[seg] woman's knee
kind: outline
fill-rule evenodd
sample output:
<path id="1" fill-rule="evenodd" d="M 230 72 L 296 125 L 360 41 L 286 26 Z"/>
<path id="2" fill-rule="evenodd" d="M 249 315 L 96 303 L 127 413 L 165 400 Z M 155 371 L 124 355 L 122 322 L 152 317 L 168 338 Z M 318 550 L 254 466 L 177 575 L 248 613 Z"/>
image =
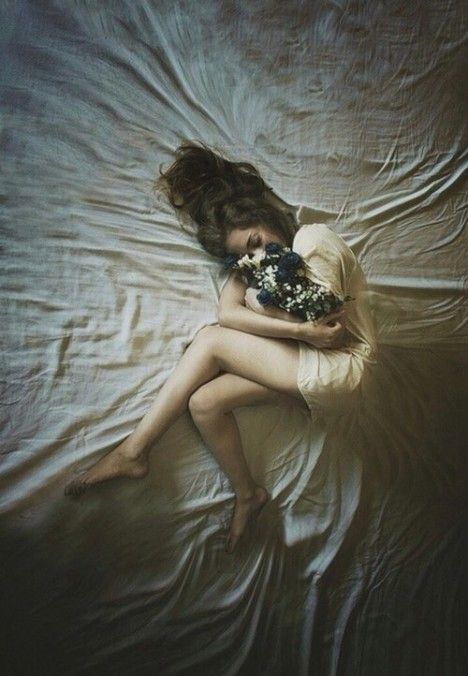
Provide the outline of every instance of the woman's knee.
<path id="1" fill-rule="evenodd" d="M 189 398 L 188 405 L 189 410 L 193 418 L 205 418 L 209 416 L 218 416 L 221 412 L 219 398 L 209 384 L 206 384 L 199 387 Z"/>
<path id="2" fill-rule="evenodd" d="M 215 325 L 206 325 L 199 330 L 196 334 L 193 339 L 192 344 L 195 344 L 202 349 L 212 352 L 214 352 L 215 345 L 219 344 L 220 332 L 224 329 L 217 324 Z"/>

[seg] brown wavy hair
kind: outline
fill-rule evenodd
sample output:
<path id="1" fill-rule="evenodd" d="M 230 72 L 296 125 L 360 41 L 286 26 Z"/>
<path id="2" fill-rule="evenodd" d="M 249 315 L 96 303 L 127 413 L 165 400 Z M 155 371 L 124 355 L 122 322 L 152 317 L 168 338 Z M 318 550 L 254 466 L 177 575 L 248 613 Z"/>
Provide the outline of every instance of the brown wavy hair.
<path id="1" fill-rule="evenodd" d="M 291 246 L 297 226 L 292 216 L 271 202 L 272 195 L 281 202 L 262 178 L 256 168 L 248 162 L 231 162 L 202 143 L 184 141 L 175 152 L 176 159 L 166 171 L 159 168 L 159 176 L 155 181 L 155 187 L 165 193 L 170 203 L 175 209 L 188 214 L 197 226 L 197 239 L 205 250 L 216 257 L 223 258 L 227 254 L 225 241 L 228 233 L 235 228 L 243 229 L 258 224 L 263 224 L 275 231 Z"/>

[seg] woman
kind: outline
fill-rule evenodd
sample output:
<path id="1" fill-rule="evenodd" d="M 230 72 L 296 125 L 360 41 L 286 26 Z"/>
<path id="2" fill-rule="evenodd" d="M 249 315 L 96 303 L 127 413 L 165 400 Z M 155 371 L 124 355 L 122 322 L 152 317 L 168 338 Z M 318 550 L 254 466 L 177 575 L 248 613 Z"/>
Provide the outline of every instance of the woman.
<path id="1" fill-rule="evenodd" d="M 238 271 L 232 271 L 221 293 L 217 325 L 206 326 L 196 335 L 145 415 L 130 436 L 65 489 L 67 495 L 79 498 L 90 486 L 118 477 L 142 478 L 148 473 L 148 453 L 151 446 L 187 408 L 207 445 L 230 480 L 235 494 L 235 502 L 225 551 L 232 552 L 250 518 L 257 514 L 268 499 L 267 490 L 255 482 L 246 463 L 233 408 L 268 402 L 293 401 L 315 411 L 332 411 L 338 402 L 346 408 L 360 385 L 366 360 L 372 362 L 369 318 L 357 300 L 346 329 L 343 309 L 315 322 L 306 322 L 280 309 L 262 306 L 255 300 L 256 292 L 247 288 Z M 223 258 L 228 254 L 260 253 L 269 241 L 291 247 L 313 263 L 307 273 L 339 293 L 358 294 L 363 275 L 352 252 L 342 239 L 325 226 L 309 224 L 299 228 L 283 202 L 273 194 L 254 167 L 247 163 L 233 163 L 201 144 L 185 143 L 177 149 L 175 162 L 156 182 L 165 191 L 173 207 L 189 217 L 198 225 L 197 238 L 204 248 L 214 256 Z"/>

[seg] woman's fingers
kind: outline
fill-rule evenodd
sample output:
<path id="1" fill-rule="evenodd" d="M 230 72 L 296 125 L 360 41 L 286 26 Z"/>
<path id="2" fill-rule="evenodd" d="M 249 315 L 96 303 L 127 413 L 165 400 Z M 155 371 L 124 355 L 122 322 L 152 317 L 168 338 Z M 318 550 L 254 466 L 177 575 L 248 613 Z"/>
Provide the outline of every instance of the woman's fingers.
<path id="1" fill-rule="evenodd" d="M 343 339 L 345 326 L 339 321 L 334 321 L 333 324 L 330 322 L 323 326 L 324 336 L 324 346 L 332 348 L 339 347 L 341 344 Z"/>
<path id="2" fill-rule="evenodd" d="M 337 321 L 343 320 L 345 312 L 344 308 L 333 312 L 326 315 L 317 321 L 328 326 L 333 325 Z"/>
<path id="3" fill-rule="evenodd" d="M 335 334 L 339 332 L 343 329 L 343 325 L 340 321 L 336 320 L 335 320 L 332 325 L 328 325 L 330 333 Z"/>
<path id="4" fill-rule="evenodd" d="M 317 323 L 305 323 L 305 327 L 309 331 L 304 331 L 303 335 L 305 342 L 308 342 L 318 348 L 333 348 L 340 347 L 344 342 L 346 331 L 344 324 L 340 321 L 336 320 L 332 327 L 329 324 L 316 322 Z"/>
<path id="5" fill-rule="evenodd" d="M 331 341 L 334 342 L 337 338 L 343 331 L 343 326 L 340 322 L 336 321 L 332 326 L 328 325 L 327 327 L 328 331 L 328 335 Z"/>

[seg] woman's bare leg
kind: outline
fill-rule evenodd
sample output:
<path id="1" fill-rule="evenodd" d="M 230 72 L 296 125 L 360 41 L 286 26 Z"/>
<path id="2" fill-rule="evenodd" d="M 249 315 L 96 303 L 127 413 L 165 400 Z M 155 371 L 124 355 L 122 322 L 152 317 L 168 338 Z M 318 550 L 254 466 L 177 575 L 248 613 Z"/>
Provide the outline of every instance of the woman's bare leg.
<path id="1" fill-rule="evenodd" d="M 64 492 L 77 498 L 91 485 L 121 476 L 137 478 L 144 476 L 148 470 L 147 454 L 152 443 L 159 438 L 188 407 L 190 397 L 197 389 L 223 372 L 240 376 L 303 401 L 302 396 L 297 388 L 298 348 L 297 341 L 262 337 L 215 325 L 204 327 L 196 336 L 159 392 L 153 404 L 132 433 L 120 444 L 86 472 L 67 486 Z"/>
<path id="2" fill-rule="evenodd" d="M 220 466 L 228 477 L 235 493 L 235 501 L 226 548 L 229 553 L 233 551 L 249 520 L 256 515 L 268 500 L 266 489 L 256 483 L 249 470 L 244 454 L 237 422 L 232 412 L 235 408 L 270 402 L 292 402 L 294 398 L 234 374 L 224 373 L 199 388 L 190 398 L 189 407 L 193 419 L 208 447 L 216 458 Z"/>

